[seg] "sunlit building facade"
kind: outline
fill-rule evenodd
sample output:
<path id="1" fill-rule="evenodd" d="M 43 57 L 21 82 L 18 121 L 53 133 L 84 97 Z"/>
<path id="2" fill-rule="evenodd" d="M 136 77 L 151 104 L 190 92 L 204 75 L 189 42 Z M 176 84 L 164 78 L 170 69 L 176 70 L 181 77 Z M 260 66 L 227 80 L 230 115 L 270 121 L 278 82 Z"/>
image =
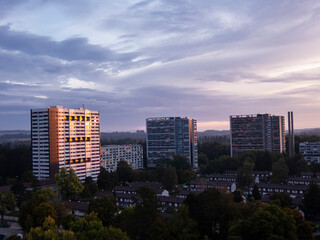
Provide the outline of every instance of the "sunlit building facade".
<path id="1" fill-rule="evenodd" d="M 155 167 L 160 159 L 172 159 L 173 155 L 180 155 L 186 157 L 193 168 L 196 169 L 198 168 L 198 161 L 197 138 L 197 122 L 195 119 L 191 119 L 187 117 L 160 117 L 156 118 L 150 118 L 146 119 L 146 136 L 147 158 L 147 163 L 148 167 Z"/>
<path id="2" fill-rule="evenodd" d="M 31 109 L 31 125 L 32 165 L 33 173 L 37 179 L 42 179 L 53 178 L 56 173 L 58 173 L 61 168 L 74 169 L 79 179 L 82 180 L 89 176 L 96 180 L 100 170 L 100 128 L 99 111 L 93 111 L 82 108 L 74 109 L 68 109 L 61 106 L 55 106 L 42 109 Z"/>
<path id="3" fill-rule="evenodd" d="M 107 171 L 111 172 L 116 171 L 117 167 L 118 164 L 120 160 L 126 161 L 131 168 L 135 170 L 139 169 L 143 169 L 143 148 L 142 146 L 137 144 L 132 144 L 134 145 L 112 145 L 102 146 L 101 149 L 101 167 L 104 167 Z"/>
<path id="4" fill-rule="evenodd" d="M 268 114 L 256 114 L 252 115 L 238 115 L 230 116 L 230 144 L 231 156 L 241 155 L 244 152 L 252 150 L 266 150 L 276 152 L 285 152 L 285 120 L 283 116 L 276 116 Z"/>

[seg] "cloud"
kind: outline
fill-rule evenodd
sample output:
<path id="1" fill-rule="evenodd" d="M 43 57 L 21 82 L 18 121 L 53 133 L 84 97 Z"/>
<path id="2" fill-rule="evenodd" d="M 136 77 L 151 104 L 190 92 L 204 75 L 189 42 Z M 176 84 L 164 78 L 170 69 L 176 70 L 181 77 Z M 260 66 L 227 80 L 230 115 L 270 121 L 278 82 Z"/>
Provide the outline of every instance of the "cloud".
<path id="1" fill-rule="evenodd" d="M 22 124 L 28 130 L 29 109 L 57 105 L 73 108 L 83 103 L 87 108 L 101 110 L 102 130 L 132 130 L 145 125 L 145 117 L 160 116 L 189 116 L 197 119 L 201 127 L 214 127 L 227 122 L 230 114 L 270 113 L 284 115 L 287 110 L 294 110 L 301 125 L 316 126 L 318 116 L 318 107 L 320 47 L 320 29 L 316 26 L 320 19 L 320 3 L 313 1 L 247 1 L 239 5 L 232 1 L 124 1 L 78 1 L 76 7 L 72 1 L 53 1 L 29 0 L 22 3 L 17 1 L 5 1 L 0 11 L 0 111 L 11 117 L 0 120 L 0 124 L 4 129 L 14 125 L 19 126 L 15 116 L 25 120 Z M 303 120 L 304 113 L 308 116 L 308 120 Z"/>

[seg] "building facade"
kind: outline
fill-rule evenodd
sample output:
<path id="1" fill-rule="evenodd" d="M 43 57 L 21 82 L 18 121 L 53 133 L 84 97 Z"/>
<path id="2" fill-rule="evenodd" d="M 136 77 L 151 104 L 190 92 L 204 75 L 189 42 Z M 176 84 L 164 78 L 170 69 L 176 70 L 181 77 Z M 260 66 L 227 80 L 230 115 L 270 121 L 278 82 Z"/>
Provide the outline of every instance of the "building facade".
<path id="1" fill-rule="evenodd" d="M 121 160 L 123 160 L 127 162 L 129 166 L 133 169 L 143 169 L 143 147 L 140 145 L 135 144 L 133 145 L 112 145 L 102 146 L 101 149 L 101 167 L 104 167 L 107 171 L 111 172 L 116 171 L 118 162 Z"/>
<path id="2" fill-rule="evenodd" d="M 91 111 L 83 108 L 73 109 L 68 109 L 61 106 L 55 106 L 42 109 L 31 109 L 31 133 L 32 155 L 32 165 L 33 173 L 37 179 L 42 179 L 53 178 L 56 173 L 58 173 L 61 168 L 74 169 L 79 179 L 82 180 L 89 176 L 96 180 L 100 170 L 100 128 L 99 111 Z"/>
<path id="3" fill-rule="evenodd" d="M 285 152 L 285 120 L 283 116 L 276 116 L 268 114 L 257 114 L 253 115 L 238 115 L 230 116 L 230 144 L 231 156 L 241 155 L 244 152 L 252 150 L 265 150 L 277 152 Z"/>
<path id="4" fill-rule="evenodd" d="M 195 119 L 191 119 L 187 117 L 161 117 L 157 118 L 150 118 L 146 119 L 146 136 L 147 158 L 147 163 L 148 167 L 155 167 L 160 159 L 172 159 L 173 155 L 180 155 L 186 157 L 193 168 L 196 169 L 198 168 L 198 161 L 197 138 L 197 123 Z"/>
<path id="5" fill-rule="evenodd" d="M 320 142 L 303 142 L 305 143 L 300 143 L 299 148 L 299 152 L 304 155 L 304 159 L 310 164 L 313 162 L 318 163 L 320 163 Z"/>

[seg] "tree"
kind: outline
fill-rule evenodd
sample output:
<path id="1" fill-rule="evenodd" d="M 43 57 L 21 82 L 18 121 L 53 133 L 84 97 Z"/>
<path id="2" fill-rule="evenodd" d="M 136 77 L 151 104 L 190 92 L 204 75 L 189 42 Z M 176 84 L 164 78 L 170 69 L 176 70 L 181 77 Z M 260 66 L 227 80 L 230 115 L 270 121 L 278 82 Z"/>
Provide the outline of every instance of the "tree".
<path id="1" fill-rule="evenodd" d="M 66 170 L 65 168 L 61 168 L 60 172 L 57 174 L 55 176 L 56 183 L 59 190 L 64 200 L 69 200 L 73 198 L 82 192 L 84 188 L 80 181 L 79 180 L 73 169 Z"/>
<path id="2" fill-rule="evenodd" d="M 197 228 L 197 224 L 195 220 L 189 217 L 189 213 L 188 208 L 186 205 L 181 205 L 178 209 L 178 210 L 173 216 L 169 218 L 168 223 L 168 227 L 170 235 L 170 239 L 191 240 L 195 240 L 199 239 L 199 234 Z"/>
<path id="3" fill-rule="evenodd" d="M 105 190 L 109 190 L 113 189 L 116 185 L 118 180 L 117 179 L 117 174 L 114 172 L 108 172 L 105 168 L 101 167 L 100 170 L 100 174 L 98 175 L 98 179 L 97 182 L 99 188 Z"/>
<path id="4" fill-rule="evenodd" d="M 149 230 L 146 234 L 146 239 L 149 240 L 166 240 L 170 239 L 170 235 L 168 227 L 168 225 L 162 218 L 158 217 L 155 221 L 153 225 L 151 226 Z"/>
<path id="5" fill-rule="evenodd" d="M 274 201 L 279 201 L 280 207 L 283 208 L 291 208 L 292 206 L 292 199 L 288 194 L 284 193 L 274 193 L 270 198 L 271 204 Z"/>
<path id="6" fill-rule="evenodd" d="M 189 194 L 185 202 L 189 208 L 190 216 L 197 221 L 199 231 L 202 237 L 206 235 L 211 239 L 216 239 L 214 238 L 222 239 L 226 238 L 227 233 L 228 229 L 229 223 L 235 216 L 235 214 L 233 202 L 233 198 L 231 194 L 224 194 L 220 193 L 217 189 L 213 188 L 209 188 L 196 196 L 193 194 Z"/>
<path id="7" fill-rule="evenodd" d="M 52 217 L 48 216 L 49 217 L 46 217 L 41 227 L 31 228 L 29 233 L 28 236 L 28 240 L 38 240 L 53 239 L 57 240 L 60 239 L 59 233 L 57 227 L 55 223 L 55 221 Z"/>
<path id="8" fill-rule="evenodd" d="M 93 196 L 98 190 L 98 184 L 93 181 L 92 177 L 87 177 L 86 176 L 85 181 L 83 184 L 84 187 L 82 192 L 81 195 L 84 199 L 89 200 L 92 198 L 93 198 Z"/>
<path id="9" fill-rule="evenodd" d="M 239 168 L 237 176 L 237 184 L 239 187 L 241 189 L 248 186 L 252 183 L 253 179 L 252 178 L 252 171 L 254 167 L 254 165 L 253 161 L 249 156 L 243 163 L 243 165 Z"/>
<path id="10" fill-rule="evenodd" d="M 189 183 L 190 181 L 195 180 L 196 180 L 197 176 L 196 173 L 191 170 L 179 170 L 178 172 L 177 170 L 178 182 L 180 184 Z"/>
<path id="11" fill-rule="evenodd" d="M 199 153 L 198 157 L 199 161 L 199 165 L 207 165 L 208 161 L 209 161 L 207 155 L 201 152 L 202 153 Z"/>
<path id="12" fill-rule="evenodd" d="M 244 219 L 239 219 L 230 226 L 229 231 L 229 239 L 250 240 L 257 240 L 284 239 L 297 240 L 297 230 L 294 218 L 288 214 L 278 206 L 274 205 L 270 205 L 263 207 L 259 207 L 253 214 L 248 217 Z"/>
<path id="13" fill-rule="evenodd" d="M 229 147 L 226 145 L 216 142 L 205 142 L 201 144 L 198 144 L 199 154 L 202 153 L 206 154 L 209 160 L 212 160 L 219 157 L 223 155 L 229 155 L 230 153 Z"/>
<path id="14" fill-rule="evenodd" d="M 114 197 L 104 196 L 102 196 L 97 198 L 94 200 L 90 200 L 88 208 L 88 213 L 93 212 L 97 213 L 99 218 L 102 222 L 104 226 L 108 226 L 113 224 L 115 216 L 116 212 L 117 214 L 118 209 L 116 205 L 116 201 Z"/>
<path id="15" fill-rule="evenodd" d="M 14 194 L 10 191 L 6 191 L 2 193 L 1 192 L 0 199 L 0 207 L 1 223 L 3 224 L 4 222 L 3 217 L 7 210 L 8 211 L 13 210 L 16 204 L 15 198 Z"/>
<path id="16" fill-rule="evenodd" d="M 17 205 L 20 206 L 21 202 L 25 200 L 26 194 L 26 189 L 23 183 L 19 182 L 14 184 L 13 184 L 10 189 L 11 189 L 11 190 L 14 194 L 17 200 Z"/>
<path id="17" fill-rule="evenodd" d="M 311 183 L 313 184 L 310 184 L 308 189 L 304 196 L 303 204 L 304 210 L 306 214 L 307 219 L 315 220 L 320 219 L 320 190 L 319 186 L 315 183 Z"/>
<path id="18" fill-rule="evenodd" d="M 296 154 L 292 157 L 287 156 L 285 160 L 289 171 L 289 175 L 292 176 L 299 176 L 302 171 L 307 171 L 308 169 L 308 164 L 306 160 L 305 160 L 303 155 L 301 154 Z"/>
<path id="19" fill-rule="evenodd" d="M 48 189 L 40 189 L 33 192 L 31 198 L 21 204 L 19 213 L 19 223 L 21 227 L 22 227 L 24 231 L 29 231 L 33 227 L 40 227 L 46 217 L 50 216 L 54 219 L 57 224 L 63 224 L 64 227 L 67 228 L 69 220 L 72 220 L 72 215 L 69 214 L 64 204 L 56 201 L 56 194 L 52 190 L 47 188 Z"/>
<path id="20" fill-rule="evenodd" d="M 311 224 L 305 220 L 301 213 L 297 210 L 295 209 L 291 209 L 288 208 L 284 209 L 285 212 L 294 218 L 296 224 L 297 230 L 297 236 L 299 240 L 314 240 L 313 232 Z"/>
<path id="21" fill-rule="evenodd" d="M 288 177 L 288 175 L 289 171 L 286 163 L 284 159 L 282 158 L 277 162 L 273 163 L 272 168 L 272 182 L 275 183 L 283 183 Z"/>
<path id="22" fill-rule="evenodd" d="M 45 240 L 49 239 L 58 240 L 76 240 L 76 238 L 74 232 L 65 230 L 59 231 L 54 219 L 48 215 L 41 226 L 35 228 L 31 228 L 30 232 L 28 234 L 28 240 Z"/>
<path id="23" fill-rule="evenodd" d="M 233 194 L 233 198 L 234 202 L 239 203 L 243 201 L 242 194 L 242 192 L 238 189 L 231 194 Z"/>
<path id="24" fill-rule="evenodd" d="M 140 238 L 145 239 L 146 237 L 146 233 L 154 223 L 158 216 L 159 216 L 158 209 L 159 205 L 159 201 L 156 196 L 156 193 L 150 188 L 146 186 L 143 186 L 137 189 L 137 195 L 134 199 L 135 206 L 134 211 L 134 216 L 135 222 L 133 222 L 134 231 L 134 235 L 129 237 L 136 238 Z"/>
<path id="25" fill-rule="evenodd" d="M 57 221 L 58 217 L 57 213 L 53 206 L 51 204 L 43 202 L 33 210 L 33 214 L 34 224 L 36 226 L 41 226 L 47 217 L 51 217 L 55 221 Z"/>
<path id="26" fill-rule="evenodd" d="M 191 169 L 191 166 L 189 162 L 188 161 L 187 157 L 186 157 L 179 155 L 173 155 L 173 159 L 171 163 L 171 164 L 177 171 L 180 170 L 187 170 Z"/>
<path id="27" fill-rule="evenodd" d="M 255 200 L 261 200 L 261 195 L 256 184 L 255 184 L 253 188 L 252 195 L 253 196 Z"/>
<path id="28" fill-rule="evenodd" d="M 177 178 L 176 169 L 174 167 L 168 166 L 170 167 L 166 167 L 163 173 L 162 180 L 161 178 L 161 182 L 163 186 L 163 187 L 169 191 L 173 190 L 177 184 L 178 183 Z"/>
<path id="29" fill-rule="evenodd" d="M 128 236 L 123 232 L 119 229 L 111 227 L 103 227 L 102 223 L 98 217 L 96 213 L 92 212 L 91 213 L 84 216 L 83 218 L 79 219 L 71 224 L 71 229 L 75 234 L 77 239 L 86 240 L 94 240 L 92 239 L 99 240 L 109 239 L 112 240 L 129 240 Z"/>
<path id="30" fill-rule="evenodd" d="M 119 160 L 117 167 L 116 172 L 118 180 L 123 183 L 127 182 L 131 182 L 133 179 L 133 171 L 131 167 L 130 167 L 126 161 L 121 160 L 120 162 Z"/>

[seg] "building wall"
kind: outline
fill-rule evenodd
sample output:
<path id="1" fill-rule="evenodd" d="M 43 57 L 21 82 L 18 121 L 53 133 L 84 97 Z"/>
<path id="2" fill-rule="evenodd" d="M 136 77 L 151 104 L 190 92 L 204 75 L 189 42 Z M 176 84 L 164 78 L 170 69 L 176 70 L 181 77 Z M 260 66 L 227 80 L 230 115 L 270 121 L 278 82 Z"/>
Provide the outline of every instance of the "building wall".
<path id="1" fill-rule="evenodd" d="M 176 154 L 187 157 L 189 162 L 193 168 L 198 168 L 197 138 L 197 124 L 195 119 L 190 119 L 186 117 L 163 117 L 159 118 L 148 118 L 146 121 L 146 125 L 147 159 L 148 167 L 155 167 L 160 159 L 172 159 L 172 156 Z"/>
<path id="2" fill-rule="evenodd" d="M 90 176 L 96 180 L 100 170 L 100 129 L 99 112 L 87 110 L 83 108 L 75 109 L 67 109 L 60 106 L 37 110 L 31 110 L 32 146 L 33 172 L 38 179 L 53 178 L 56 173 L 63 167 L 68 169 L 73 168 L 81 181 Z"/>
<path id="3" fill-rule="evenodd" d="M 240 115 L 230 116 L 230 142 L 231 156 L 235 156 L 247 151 L 254 150 L 266 150 L 278 152 L 285 152 L 285 123 L 284 117 L 280 116 L 272 116 L 269 114 L 257 114 L 255 115 Z"/>
<path id="4" fill-rule="evenodd" d="M 299 152 L 304 155 L 305 160 L 310 164 L 313 162 L 318 163 L 320 163 L 320 142 L 313 142 L 309 143 L 307 142 L 303 142 L 305 143 L 300 143 L 299 148 Z"/>
<path id="5" fill-rule="evenodd" d="M 143 169 L 143 147 L 140 145 L 135 145 L 137 144 L 133 145 L 114 145 L 102 146 L 101 149 L 101 167 L 104 167 L 107 171 L 111 172 L 116 171 L 117 165 L 120 160 L 123 160 L 127 162 L 129 166 L 133 169 Z"/>

